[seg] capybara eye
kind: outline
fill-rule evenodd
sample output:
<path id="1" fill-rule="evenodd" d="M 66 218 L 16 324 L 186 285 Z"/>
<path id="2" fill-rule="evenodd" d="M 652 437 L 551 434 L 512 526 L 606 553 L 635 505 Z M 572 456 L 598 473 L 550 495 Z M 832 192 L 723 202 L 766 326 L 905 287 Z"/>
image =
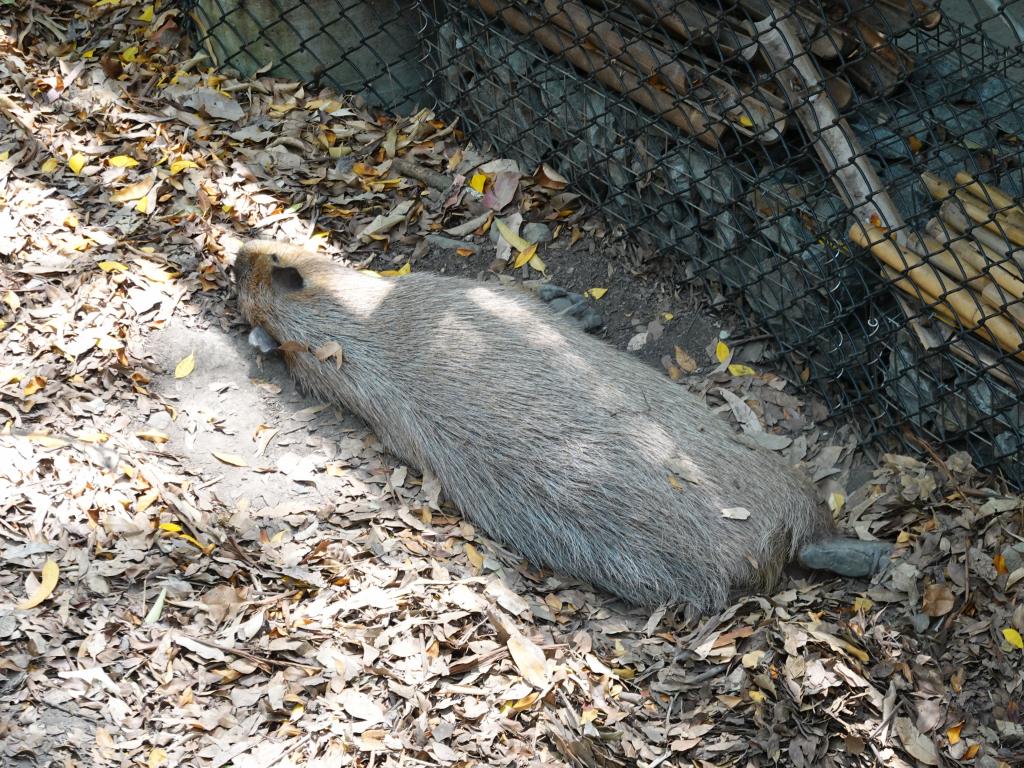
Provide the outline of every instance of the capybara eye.
<path id="1" fill-rule="evenodd" d="M 271 260 L 274 265 L 278 265 L 280 262 L 278 257 L 275 253 L 271 255 Z"/>
<path id="2" fill-rule="evenodd" d="M 271 275 L 271 281 L 273 286 L 279 290 L 288 291 L 294 291 L 301 290 L 304 286 L 304 281 L 300 272 L 295 267 L 273 267 Z"/>

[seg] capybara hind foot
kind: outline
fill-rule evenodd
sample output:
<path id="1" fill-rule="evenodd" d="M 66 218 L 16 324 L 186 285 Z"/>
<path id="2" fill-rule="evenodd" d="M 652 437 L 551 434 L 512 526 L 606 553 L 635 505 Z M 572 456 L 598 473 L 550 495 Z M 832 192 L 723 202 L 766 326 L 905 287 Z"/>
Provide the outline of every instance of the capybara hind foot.
<path id="1" fill-rule="evenodd" d="M 803 567 L 819 570 L 825 570 L 845 577 L 856 578 L 869 577 L 883 570 L 887 566 L 893 547 L 886 542 L 874 541 L 864 541 L 850 538 L 832 537 L 808 543 L 799 549 L 797 560 Z"/>
<path id="2" fill-rule="evenodd" d="M 570 292 L 556 285 L 546 283 L 537 290 L 538 297 L 557 313 L 571 318 L 578 323 L 585 332 L 592 333 L 604 326 L 604 320 L 601 314 L 587 304 L 585 297 L 581 294 Z"/>

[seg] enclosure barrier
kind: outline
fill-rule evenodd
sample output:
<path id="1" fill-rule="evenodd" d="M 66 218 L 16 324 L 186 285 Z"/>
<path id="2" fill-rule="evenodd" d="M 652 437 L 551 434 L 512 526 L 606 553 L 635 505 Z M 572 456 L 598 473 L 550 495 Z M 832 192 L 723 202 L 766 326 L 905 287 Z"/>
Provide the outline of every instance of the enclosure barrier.
<path id="1" fill-rule="evenodd" d="M 852 415 L 870 440 L 889 448 L 899 438 L 920 449 L 922 440 L 967 449 L 981 468 L 1000 469 L 1017 487 L 1024 486 L 1024 235 L 1024 107 L 1022 31 L 1015 5 L 963 2 L 930 5 L 923 0 L 738 0 L 726 3 L 709 0 L 469 0 L 451 3 L 384 0 L 197 0 L 191 9 L 200 43 L 217 62 L 249 74 L 263 70 L 356 92 L 381 108 L 401 111 L 436 103 L 472 137 L 532 167 L 547 162 L 606 214 L 677 267 L 679 278 L 715 281 L 740 297 L 749 324 L 769 330 L 785 362 L 834 415 Z"/>

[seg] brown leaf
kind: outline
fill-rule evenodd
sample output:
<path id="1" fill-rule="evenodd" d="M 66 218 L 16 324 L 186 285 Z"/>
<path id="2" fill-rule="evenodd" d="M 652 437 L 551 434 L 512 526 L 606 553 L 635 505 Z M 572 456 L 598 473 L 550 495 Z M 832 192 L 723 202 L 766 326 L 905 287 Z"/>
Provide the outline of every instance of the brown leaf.
<path id="1" fill-rule="evenodd" d="M 925 591 L 922 598 L 922 607 L 925 614 L 933 618 L 945 615 L 951 611 L 955 605 L 955 598 L 949 587 L 943 584 L 932 583 L 928 586 Z"/>

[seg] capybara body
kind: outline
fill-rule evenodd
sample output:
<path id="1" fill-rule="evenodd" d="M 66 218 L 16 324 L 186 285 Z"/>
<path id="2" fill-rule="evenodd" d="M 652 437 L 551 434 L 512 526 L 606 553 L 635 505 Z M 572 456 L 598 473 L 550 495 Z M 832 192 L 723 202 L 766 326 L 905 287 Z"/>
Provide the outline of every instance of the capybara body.
<path id="1" fill-rule="evenodd" d="M 630 602 L 647 605 L 686 602 L 702 612 L 721 608 L 734 593 L 769 588 L 802 544 L 833 535 L 832 517 L 817 504 L 808 483 L 776 454 L 747 444 L 697 397 L 638 360 L 589 335 L 523 291 L 425 272 L 389 279 L 366 274 L 287 244 L 256 240 L 243 246 L 235 263 L 240 309 L 248 322 L 267 331 L 278 343 L 295 378 L 309 390 L 362 416 L 394 455 L 437 476 L 447 498 L 472 522 L 534 563 L 591 583 Z M 342 346 L 341 367 L 335 355 L 321 362 L 313 353 L 331 341 Z"/>

